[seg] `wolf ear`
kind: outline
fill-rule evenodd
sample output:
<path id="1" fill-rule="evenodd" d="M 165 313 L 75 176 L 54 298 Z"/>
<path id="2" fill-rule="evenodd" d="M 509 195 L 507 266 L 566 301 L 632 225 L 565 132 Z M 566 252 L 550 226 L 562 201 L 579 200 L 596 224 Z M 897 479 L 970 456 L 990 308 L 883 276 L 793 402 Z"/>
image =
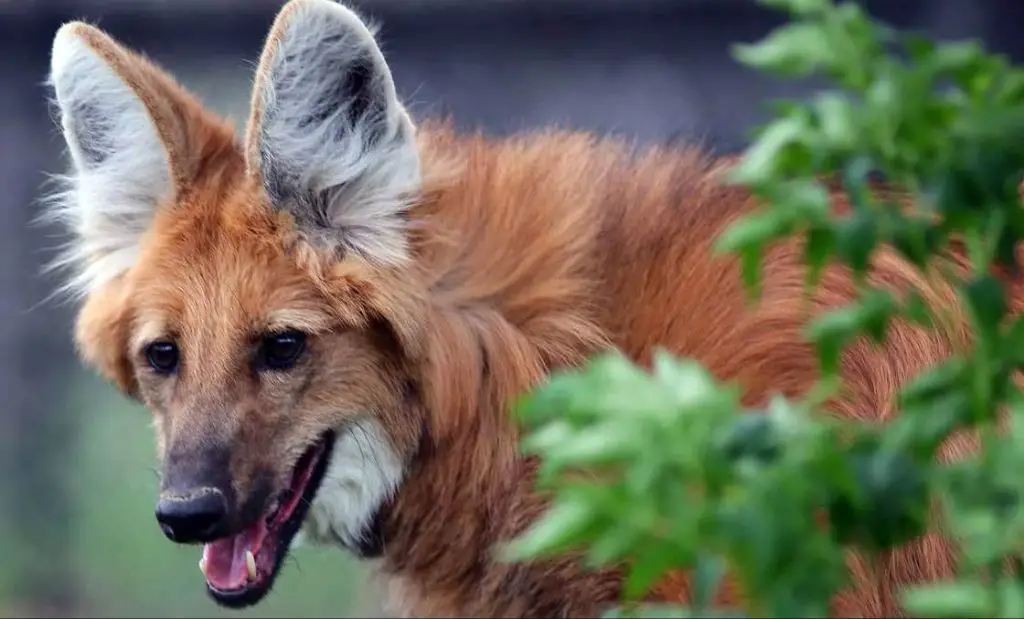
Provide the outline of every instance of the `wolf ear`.
<path id="1" fill-rule="evenodd" d="M 260 178 L 275 208 L 288 210 L 307 239 L 335 250 L 356 252 L 375 264 L 400 265 L 407 255 L 404 212 L 420 187 L 420 166 L 412 122 L 397 97 L 392 75 L 370 30 L 353 11 L 330 0 L 292 0 L 280 11 L 269 34 L 257 73 L 247 136 L 246 154 L 249 171 Z"/>
<path id="2" fill-rule="evenodd" d="M 192 173 L 185 155 L 189 147 L 184 115 L 198 112 L 186 109 L 195 101 L 161 70 L 123 48 L 103 32 L 87 24 L 74 21 L 59 28 L 53 41 L 49 79 L 73 166 L 67 189 L 57 194 L 52 215 L 67 222 L 77 236 L 57 265 L 74 266 L 79 273 L 67 284 L 68 290 L 85 294 L 130 269 L 138 256 L 140 239 L 152 221 L 158 206 L 171 203 Z"/>

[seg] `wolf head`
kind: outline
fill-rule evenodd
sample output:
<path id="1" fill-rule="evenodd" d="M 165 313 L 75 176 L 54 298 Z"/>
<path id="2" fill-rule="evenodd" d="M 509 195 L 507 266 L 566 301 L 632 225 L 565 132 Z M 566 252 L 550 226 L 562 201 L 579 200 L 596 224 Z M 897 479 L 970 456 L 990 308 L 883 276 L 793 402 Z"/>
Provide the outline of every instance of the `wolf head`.
<path id="1" fill-rule="evenodd" d="M 359 549 L 379 509 L 401 484 L 407 463 L 418 443 L 425 417 L 409 367 L 419 348 L 424 291 L 415 278 L 406 211 L 421 191 L 420 162 L 413 123 L 397 97 L 392 76 L 369 28 L 350 10 L 329 0 L 293 0 L 282 9 L 269 35 L 256 74 L 251 113 L 243 141 L 156 65 L 86 23 L 68 23 L 57 32 L 52 47 L 51 82 L 73 168 L 54 210 L 75 235 L 62 263 L 74 270 L 66 288 L 83 299 L 75 330 L 82 357 L 152 412 L 162 472 L 156 517 L 164 533 L 175 542 L 205 544 L 201 563 L 210 593 L 221 604 L 244 607 L 266 595 L 297 531 Z"/>

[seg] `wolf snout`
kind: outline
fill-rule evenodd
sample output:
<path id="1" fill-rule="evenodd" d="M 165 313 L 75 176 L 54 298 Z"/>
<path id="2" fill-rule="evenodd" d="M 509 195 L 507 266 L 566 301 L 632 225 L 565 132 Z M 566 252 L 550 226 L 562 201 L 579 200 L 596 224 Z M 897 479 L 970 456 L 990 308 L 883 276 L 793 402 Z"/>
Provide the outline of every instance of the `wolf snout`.
<path id="1" fill-rule="evenodd" d="M 180 543 L 201 543 L 211 541 L 225 535 L 227 530 L 229 517 L 228 501 L 223 492 L 213 487 L 201 487 L 182 492 L 162 492 L 156 507 L 156 518 L 162 531 L 170 540 Z"/>

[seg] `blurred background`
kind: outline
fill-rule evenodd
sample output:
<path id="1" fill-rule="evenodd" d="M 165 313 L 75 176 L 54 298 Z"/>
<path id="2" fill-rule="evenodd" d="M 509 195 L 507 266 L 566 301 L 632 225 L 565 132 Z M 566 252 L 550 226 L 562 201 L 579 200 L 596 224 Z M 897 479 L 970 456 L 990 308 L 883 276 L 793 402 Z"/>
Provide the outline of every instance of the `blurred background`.
<path id="1" fill-rule="evenodd" d="M 52 36 L 62 21 L 77 18 L 90 21 L 166 66 L 216 110 L 244 122 L 252 71 L 268 26 L 283 0 L 0 0 L 0 351 L 0 616 L 208 617 L 228 615 L 205 597 L 196 548 L 180 548 L 164 540 L 153 518 L 157 474 L 147 412 L 125 400 L 77 363 L 71 343 L 72 307 L 45 300 L 55 283 L 39 271 L 62 238 L 59 231 L 30 223 L 40 210 L 37 200 L 47 174 L 64 170 L 63 143 L 47 105 L 44 85 Z M 768 99 L 806 94 L 814 85 L 776 82 L 754 74 L 731 61 L 729 44 L 757 40 L 780 20 L 749 0 L 363 0 L 351 3 L 381 24 L 381 39 L 400 90 L 415 116 L 450 113 L 458 126 L 497 135 L 552 124 L 625 135 L 641 143 L 700 142 L 722 154 L 744 147 L 751 128 L 765 119 Z M 362 568 L 337 551 L 298 549 L 267 602 L 241 616 L 381 616 L 380 597 Z M 881 0 L 864 3 L 872 13 L 901 28 L 913 28 L 943 39 L 975 37 L 1020 62 L 1024 56 L 1024 3 L 1019 0 Z"/>

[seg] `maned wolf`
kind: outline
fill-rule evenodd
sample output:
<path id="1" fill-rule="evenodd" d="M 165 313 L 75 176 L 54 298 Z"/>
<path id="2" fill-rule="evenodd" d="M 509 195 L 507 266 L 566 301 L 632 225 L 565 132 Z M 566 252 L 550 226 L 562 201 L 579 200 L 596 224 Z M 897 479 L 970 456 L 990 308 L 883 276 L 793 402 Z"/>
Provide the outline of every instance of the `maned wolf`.
<path id="1" fill-rule="evenodd" d="M 256 73 L 250 117 L 242 139 L 162 70 L 85 22 L 64 24 L 53 41 L 51 82 L 74 169 L 53 210 L 75 233 L 64 263 L 75 271 L 66 288 L 82 298 L 75 335 L 83 359 L 152 412 L 162 472 L 156 517 L 165 535 L 177 543 L 203 543 L 201 566 L 211 596 L 225 607 L 254 605 L 267 594 L 295 537 L 336 545 L 375 561 L 399 611 L 416 616 L 509 617 L 591 616 L 619 598 L 620 572 L 583 570 L 573 557 L 511 565 L 492 559 L 495 546 L 522 531 L 541 512 L 545 500 L 531 490 L 536 462 L 518 455 L 508 402 L 558 368 L 578 364 L 597 351 L 615 348 L 646 364 L 655 345 L 700 360 L 720 378 L 738 380 L 752 405 L 776 392 L 802 394 L 816 377 L 815 357 L 801 335 L 802 262 L 799 246 L 785 243 L 768 254 L 762 302 L 749 309 L 734 261 L 714 258 L 709 250 L 718 231 L 755 205 L 748 193 L 719 181 L 729 162 L 711 160 L 695 150 L 651 150 L 637 154 L 620 141 L 555 130 L 497 140 L 457 135 L 447 123 L 414 123 L 398 98 L 390 71 L 371 31 L 352 11 L 329 0 L 293 0 L 284 6 L 271 29 Z M 842 360 L 851 396 L 834 406 L 836 414 L 873 421 L 893 415 L 893 395 L 903 379 L 947 356 L 968 337 L 960 318 L 939 334 L 897 324 L 887 346 L 852 345 Z M 898 583 L 940 577 L 953 569 L 948 544 L 929 536 L 880 559 L 878 570 L 851 556 L 855 587 L 834 600 L 835 615 L 891 616 L 898 612 L 893 589 Z M 951 288 L 923 280 L 890 251 L 876 257 L 874 280 L 902 291 L 916 285 L 935 306 L 957 306 Z M 824 274 L 819 309 L 851 300 L 854 286 L 842 269 Z M 686 600 L 687 578 L 677 573 L 658 583 L 656 599 Z M 960 437 L 944 458 L 975 448 Z M 727 587 L 722 596 L 740 602 L 741 593 Z M 947 257 L 959 269 L 966 265 L 959 254 Z"/>

